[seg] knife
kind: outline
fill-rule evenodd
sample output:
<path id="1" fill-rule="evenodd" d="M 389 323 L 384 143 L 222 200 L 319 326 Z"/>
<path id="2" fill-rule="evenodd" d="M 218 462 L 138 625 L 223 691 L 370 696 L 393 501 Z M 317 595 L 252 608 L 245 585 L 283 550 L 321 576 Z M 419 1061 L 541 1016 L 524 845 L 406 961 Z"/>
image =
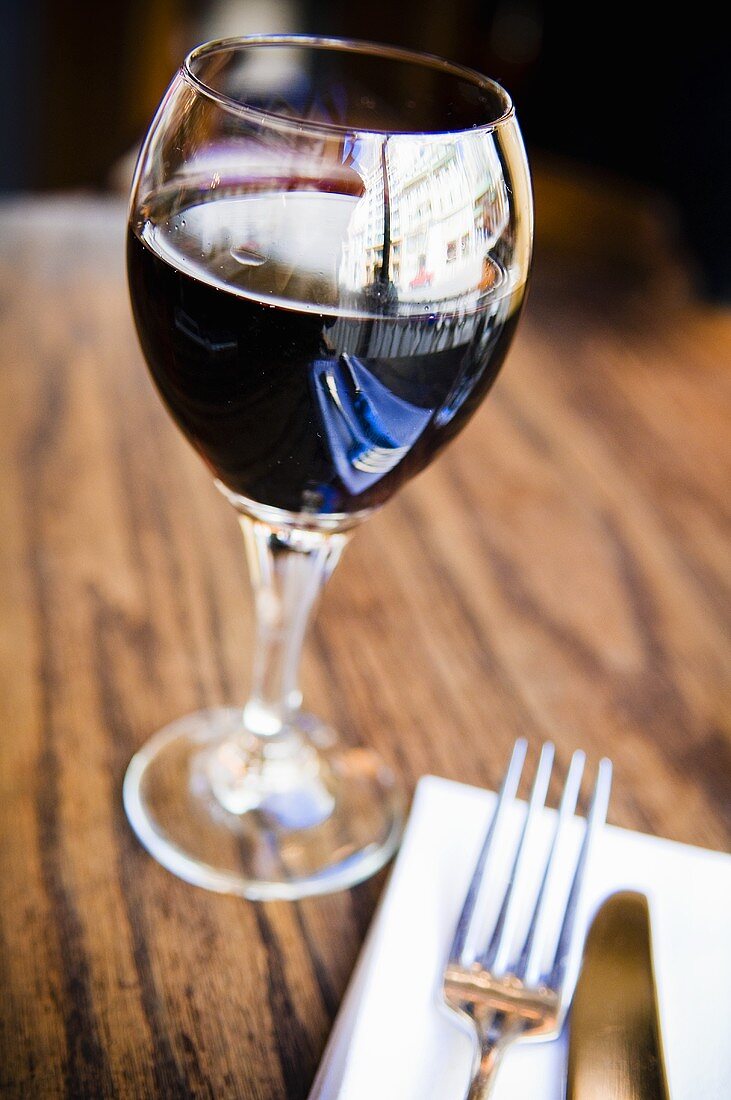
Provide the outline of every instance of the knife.
<path id="1" fill-rule="evenodd" d="M 653 966 L 648 903 L 643 893 L 621 892 L 609 897 L 598 911 L 587 938 L 581 970 L 574 997 L 570 1028 L 567 1100 L 670 1100 L 664 1064 Z"/>

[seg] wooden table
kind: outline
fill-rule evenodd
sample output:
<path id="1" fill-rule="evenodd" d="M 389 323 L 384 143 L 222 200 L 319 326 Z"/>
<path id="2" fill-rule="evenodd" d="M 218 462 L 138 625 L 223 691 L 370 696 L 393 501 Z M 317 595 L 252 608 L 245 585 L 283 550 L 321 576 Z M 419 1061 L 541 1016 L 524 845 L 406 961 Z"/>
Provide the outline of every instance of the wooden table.
<path id="1" fill-rule="evenodd" d="M 305 1098 L 385 876 L 345 893 L 299 904 L 255 904 L 194 889 L 160 868 L 137 844 L 123 814 L 119 789 L 128 758 L 153 730 L 193 708 L 244 698 L 251 644 L 245 570 L 235 518 L 153 394 L 133 332 L 122 269 L 123 207 L 117 200 L 45 200 L 4 204 L 0 222 L 0 386 L 1 763 L 2 801 L 0 1092 L 10 1096 Z M 710 847 L 726 847 L 731 835 L 727 639 L 724 634 L 727 564 L 729 376 L 731 324 L 727 315 L 689 303 L 666 272 L 624 272 L 621 257 L 599 266 L 543 252 L 524 322 L 495 393 L 442 459 L 359 532 L 331 584 L 307 651 L 304 680 L 309 704 L 393 763 L 409 788 L 426 772 L 494 787 L 516 735 L 555 739 L 562 766 L 575 746 L 612 756 L 617 770 L 610 819 L 619 824 Z"/>

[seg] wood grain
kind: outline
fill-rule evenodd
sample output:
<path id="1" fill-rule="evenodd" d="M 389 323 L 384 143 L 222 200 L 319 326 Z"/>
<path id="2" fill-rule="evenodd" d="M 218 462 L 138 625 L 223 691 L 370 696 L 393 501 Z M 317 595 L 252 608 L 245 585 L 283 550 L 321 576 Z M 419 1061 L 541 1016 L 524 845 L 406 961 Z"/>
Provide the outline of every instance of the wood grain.
<path id="1" fill-rule="evenodd" d="M 8 202 L 0 213 L 0 502 L 0 663 L 2 867 L 0 878 L 0 1092 L 8 1097 L 240 1097 L 252 1100 L 305 1097 L 383 882 L 383 876 L 348 893 L 297 904 L 252 904 L 195 890 L 158 867 L 135 842 L 121 809 L 120 784 L 129 756 L 157 727 L 192 708 L 244 698 L 251 644 L 245 573 L 236 520 L 154 396 L 132 331 L 122 267 L 123 207 L 114 200 Z M 304 678 L 308 702 L 352 739 L 375 746 L 411 786 L 426 771 L 488 786 L 497 783 L 514 737 L 554 738 L 563 764 L 575 746 L 613 756 L 617 773 L 610 818 L 619 824 L 717 848 L 731 839 L 731 744 L 728 693 L 729 316 L 690 303 L 672 273 L 624 280 L 618 268 L 545 253 L 538 265 L 521 335 L 491 398 L 441 460 L 358 533 L 330 587 L 307 650 Z"/>

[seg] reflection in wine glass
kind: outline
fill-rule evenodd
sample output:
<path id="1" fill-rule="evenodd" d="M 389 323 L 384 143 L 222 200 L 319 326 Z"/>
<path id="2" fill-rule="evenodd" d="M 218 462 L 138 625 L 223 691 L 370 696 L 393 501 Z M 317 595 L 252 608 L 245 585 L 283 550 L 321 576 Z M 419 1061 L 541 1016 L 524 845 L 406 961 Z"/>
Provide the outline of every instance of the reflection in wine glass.
<path id="1" fill-rule="evenodd" d="M 187 716 L 158 733 L 132 760 L 124 783 L 125 807 L 142 842 L 165 866 L 198 885 L 255 897 L 299 897 L 352 884 L 377 870 L 393 851 L 400 835 L 403 803 L 395 777 L 373 752 L 343 744 L 326 725 L 303 710 L 298 678 L 301 649 L 311 613 L 354 528 L 423 468 L 462 427 L 487 393 L 509 346 L 520 312 L 531 255 L 532 209 L 527 164 L 512 106 L 502 89 L 477 73 L 398 49 L 330 40 L 273 37 L 216 42 L 192 52 L 166 93 L 141 152 L 132 192 L 127 251 L 131 305 L 143 351 L 160 396 L 239 514 L 254 592 L 256 643 L 249 701 L 242 707 L 221 707 Z"/>

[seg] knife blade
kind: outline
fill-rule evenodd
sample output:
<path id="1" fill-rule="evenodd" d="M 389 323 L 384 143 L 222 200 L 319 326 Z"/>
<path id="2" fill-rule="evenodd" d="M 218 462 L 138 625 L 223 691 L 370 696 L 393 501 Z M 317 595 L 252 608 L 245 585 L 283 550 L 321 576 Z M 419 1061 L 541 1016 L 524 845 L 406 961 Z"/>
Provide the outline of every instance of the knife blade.
<path id="1" fill-rule="evenodd" d="M 611 895 L 599 909 L 587 937 L 581 971 L 575 992 L 570 1026 L 567 1100 L 670 1100 L 664 1064 L 653 964 L 648 902 L 644 894 L 626 891 Z"/>

